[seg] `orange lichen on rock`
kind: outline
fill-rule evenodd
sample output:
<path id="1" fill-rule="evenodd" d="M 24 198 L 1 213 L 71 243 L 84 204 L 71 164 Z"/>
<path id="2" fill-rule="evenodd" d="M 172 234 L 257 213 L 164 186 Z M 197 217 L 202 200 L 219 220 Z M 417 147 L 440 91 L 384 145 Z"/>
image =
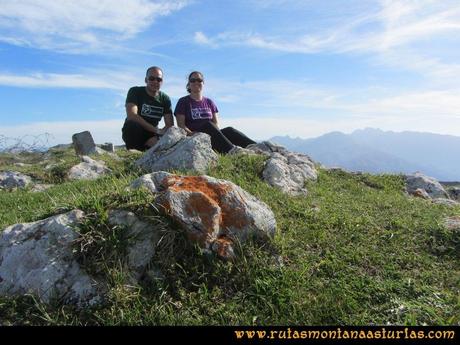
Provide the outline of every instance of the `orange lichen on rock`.
<path id="1" fill-rule="evenodd" d="M 231 186 L 220 183 L 214 183 L 201 176 L 174 176 L 165 178 L 163 185 L 174 191 L 184 191 L 197 192 L 207 196 L 209 198 L 204 198 L 194 197 L 189 207 L 199 213 L 204 223 L 206 218 L 206 212 L 209 208 L 208 202 L 213 202 L 221 208 L 221 214 L 219 224 L 221 229 L 235 228 L 239 229 L 248 225 L 248 219 L 242 207 L 238 207 L 237 203 L 229 204 L 229 194 L 232 190 Z M 212 222 L 208 219 L 205 226 L 211 226 Z M 239 198 L 236 202 L 242 202 L 243 200 Z"/>
<path id="2" fill-rule="evenodd" d="M 253 218 L 249 213 L 250 205 L 246 199 L 252 197 L 231 182 L 218 180 L 205 176 L 183 176 L 169 175 L 161 181 L 162 192 L 157 200 L 174 219 L 183 225 L 190 240 L 197 242 L 202 248 L 210 249 L 218 254 L 221 258 L 229 259 L 233 257 L 233 239 L 238 238 L 244 238 L 250 230 L 256 229 Z"/>
<path id="3" fill-rule="evenodd" d="M 235 255 L 234 253 L 233 246 L 233 241 L 227 237 L 223 236 L 214 241 L 213 246 L 213 250 L 216 252 L 219 257 L 227 259 L 233 259 Z"/>

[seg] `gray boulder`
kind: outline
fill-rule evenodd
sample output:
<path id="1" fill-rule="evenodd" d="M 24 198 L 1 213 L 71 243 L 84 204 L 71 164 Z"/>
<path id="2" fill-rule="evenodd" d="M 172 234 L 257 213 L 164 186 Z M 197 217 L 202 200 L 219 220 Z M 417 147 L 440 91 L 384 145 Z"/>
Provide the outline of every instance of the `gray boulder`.
<path id="1" fill-rule="evenodd" d="M 4 172 L 0 172 L 0 189 L 7 189 L 7 190 L 19 188 L 25 188 L 31 184 L 32 183 L 32 179 L 31 177 L 18 172 L 12 171 L 6 171 Z"/>
<path id="2" fill-rule="evenodd" d="M 101 298 L 99 294 L 98 283 L 82 270 L 75 258 L 72 245 L 79 236 L 72 227 L 77 226 L 84 217 L 84 213 L 78 209 L 70 212 L 31 223 L 16 224 L 6 228 L 0 235 L 0 296 L 19 296 L 27 294 L 32 294 L 47 303 L 53 300 L 65 303 L 71 303 L 80 306 L 92 305 L 100 302 Z"/>
<path id="3" fill-rule="evenodd" d="M 283 192 L 293 196 L 298 195 L 306 195 L 308 191 L 304 187 L 307 180 L 317 181 L 317 171 L 313 162 L 307 155 L 291 152 L 282 146 L 266 141 L 261 143 L 250 145 L 246 148 L 255 152 L 270 156 L 263 171 L 263 178 L 270 185 L 279 189 Z"/>
<path id="4" fill-rule="evenodd" d="M 83 131 L 85 132 L 76 133 L 72 135 L 72 139 L 73 145 L 77 155 L 88 155 L 96 153 L 96 146 L 91 134 L 89 131 Z"/>
<path id="5" fill-rule="evenodd" d="M 165 170 L 191 170 L 200 173 L 204 173 L 210 165 L 217 161 L 218 157 L 211 147 L 211 143 L 210 136 L 204 133 L 198 133 L 191 136 L 186 136 L 185 130 L 175 127 L 171 127 L 161 138 L 158 143 L 147 151 L 140 159 L 136 161 L 136 165 L 147 171 L 151 172 Z"/>
<path id="6" fill-rule="evenodd" d="M 82 156 L 82 162 L 74 166 L 70 169 L 68 174 L 68 178 L 72 180 L 93 180 L 98 178 L 105 174 L 109 173 L 111 169 L 108 169 L 103 161 L 98 161 L 94 160 L 87 156 Z"/>
<path id="7" fill-rule="evenodd" d="M 417 192 L 418 189 L 422 189 L 426 191 L 430 198 L 444 198 L 448 199 L 449 195 L 439 182 L 435 179 L 431 177 L 425 175 L 417 171 L 416 173 L 409 175 L 404 176 L 405 179 L 407 192 L 412 195 L 416 194 L 421 191 Z"/>

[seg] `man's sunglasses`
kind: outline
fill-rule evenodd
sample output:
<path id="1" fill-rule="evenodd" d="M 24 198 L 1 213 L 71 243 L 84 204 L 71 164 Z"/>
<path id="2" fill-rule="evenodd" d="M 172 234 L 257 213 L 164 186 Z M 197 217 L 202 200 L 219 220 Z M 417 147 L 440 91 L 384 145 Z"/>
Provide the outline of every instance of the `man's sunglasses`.
<path id="1" fill-rule="evenodd" d="M 164 80 L 160 77 L 156 77 L 150 76 L 148 78 L 149 81 L 154 81 L 161 82 Z"/>
<path id="2" fill-rule="evenodd" d="M 188 81 L 191 83 L 199 82 L 203 82 L 203 79 L 196 78 L 192 78 Z"/>

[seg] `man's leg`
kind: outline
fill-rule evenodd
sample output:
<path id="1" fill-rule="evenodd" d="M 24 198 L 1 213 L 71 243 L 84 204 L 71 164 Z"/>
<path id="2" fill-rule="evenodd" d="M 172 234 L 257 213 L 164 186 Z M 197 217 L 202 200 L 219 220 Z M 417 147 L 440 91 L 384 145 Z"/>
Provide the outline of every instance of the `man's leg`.
<path id="1" fill-rule="evenodd" d="M 229 141 L 233 144 L 244 148 L 251 144 L 255 144 L 256 142 L 246 136 L 246 135 L 232 127 L 227 127 L 221 130 L 221 131 Z"/>
<path id="2" fill-rule="evenodd" d="M 211 143 L 213 149 L 220 153 L 228 153 L 234 146 L 226 137 L 215 124 L 210 121 L 206 123 L 197 131 L 205 133 L 211 136 Z"/>
<path id="3" fill-rule="evenodd" d="M 149 146 L 147 145 L 154 134 L 149 132 L 143 128 L 140 124 L 134 121 L 130 120 L 126 120 L 122 129 L 122 139 L 124 140 L 127 149 L 135 149 L 141 151 L 145 151 Z"/>

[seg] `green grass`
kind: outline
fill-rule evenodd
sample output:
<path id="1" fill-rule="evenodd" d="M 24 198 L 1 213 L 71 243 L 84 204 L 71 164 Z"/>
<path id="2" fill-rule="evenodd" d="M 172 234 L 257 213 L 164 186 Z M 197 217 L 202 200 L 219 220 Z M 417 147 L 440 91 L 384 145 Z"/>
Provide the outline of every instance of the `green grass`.
<path id="1" fill-rule="evenodd" d="M 61 183 L 44 192 L 34 193 L 20 191 L 0 193 L 0 229 L 15 223 L 33 221 L 77 207 L 91 215 L 81 231 L 84 239 L 91 244 L 79 259 L 86 269 L 95 274 L 104 276 L 110 287 L 107 303 L 99 308 L 80 310 L 59 304 L 45 305 L 29 296 L 14 299 L 0 298 L 1 324 L 90 325 L 313 325 L 336 324 L 363 325 L 373 324 L 438 325 L 460 325 L 460 232 L 446 230 L 442 222 L 447 216 L 460 215 L 460 208 L 448 207 L 405 196 L 402 177 L 394 175 L 373 176 L 321 170 L 317 182 L 307 184 L 307 197 L 289 197 L 261 181 L 264 161 L 263 157 L 221 156 L 218 165 L 209 170 L 209 175 L 234 182 L 269 205 L 275 214 L 278 224 L 276 237 L 269 243 L 246 243 L 238 248 L 239 256 L 235 262 L 224 262 L 203 254 L 186 240 L 182 231 L 174 224 L 159 215 L 152 206 L 152 197 L 144 191 L 126 191 L 125 186 L 142 173 L 131 166 L 135 156 L 125 152 L 125 162 L 105 159 L 113 171 L 112 175 L 91 182 L 69 182 L 61 178 Z M 128 208 L 161 230 L 165 239 L 159 246 L 151 265 L 159 274 L 134 286 L 128 280 L 123 269 L 124 252 L 126 245 L 122 230 L 116 231 L 107 224 L 107 209 Z M 73 160 L 68 152 L 60 155 L 63 166 Z"/>

